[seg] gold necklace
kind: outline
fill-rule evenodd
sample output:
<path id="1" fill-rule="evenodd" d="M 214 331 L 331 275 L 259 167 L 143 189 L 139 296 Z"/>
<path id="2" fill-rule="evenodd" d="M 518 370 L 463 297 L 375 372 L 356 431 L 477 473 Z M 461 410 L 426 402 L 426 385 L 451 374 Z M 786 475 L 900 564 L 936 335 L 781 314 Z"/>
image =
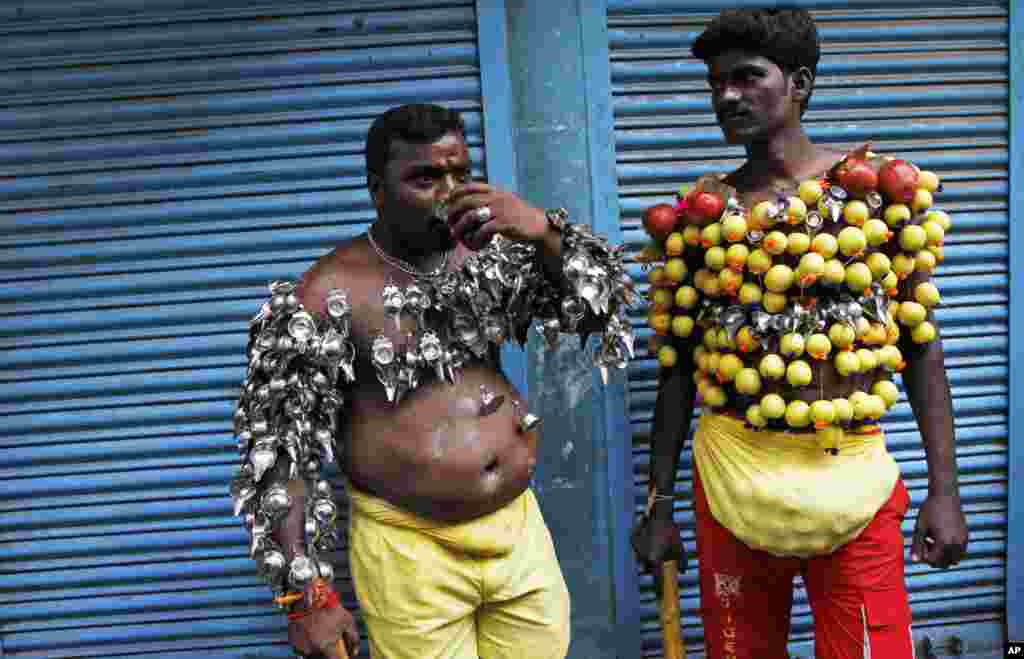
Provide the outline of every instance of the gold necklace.
<path id="1" fill-rule="evenodd" d="M 367 235 L 369 243 L 376 253 L 387 263 L 393 267 L 407 274 L 416 278 L 433 278 L 438 276 L 443 273 L 447 265 L 451 250 L 444 251 L 441 263 L 434 269 L 430 271 L 423 271 L 416 268 L 408 262 L 393 256 L 389 254 L 381 248 L 374 238 L 372 233 L 374 225 L 372 224 L 367 230 Z"/>

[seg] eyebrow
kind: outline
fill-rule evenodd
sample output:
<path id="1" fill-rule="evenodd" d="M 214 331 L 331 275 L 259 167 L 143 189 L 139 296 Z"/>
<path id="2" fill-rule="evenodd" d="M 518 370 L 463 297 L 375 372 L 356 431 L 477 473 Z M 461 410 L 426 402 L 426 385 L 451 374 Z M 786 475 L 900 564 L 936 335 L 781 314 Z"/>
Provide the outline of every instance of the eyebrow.
<path id="1" fill-rule="evenodd" d="M 407 173 L 408 176 L 419 176 L 423 175 L 438 176 L 450 171 L 457 173 L 468 173 L 471 168 L 467 165 L 463 166 L 461 165 L 448 168 L 432 164 L 422 164 L 411 166 Z"/>
<path id="2" fill-rule="evenodd" d="M 746 63 L 730 70 L 728 76 L 716 76 L 710 73 L 707 77 L 708 82 L 709 82 L 726 77 L 734 77 L 740 74 L 745 74 L 754 72 L 759 73 L 765 71 L 764 67 L 754 63 Z"/>

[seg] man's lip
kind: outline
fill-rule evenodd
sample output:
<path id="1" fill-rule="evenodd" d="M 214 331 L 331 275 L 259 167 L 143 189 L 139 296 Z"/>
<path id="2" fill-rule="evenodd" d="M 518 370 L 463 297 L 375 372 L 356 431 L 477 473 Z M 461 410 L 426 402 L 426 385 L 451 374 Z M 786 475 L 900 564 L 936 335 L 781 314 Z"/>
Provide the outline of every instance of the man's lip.
<path id="1" fill-rule="evenodd" d="M 719 121 L 722 123 L 729 123 L 737 121 L 746 120 L 752 115 L 746 112 L 731 112 L 729 113 L 724 113 L 719 115 Z"/>

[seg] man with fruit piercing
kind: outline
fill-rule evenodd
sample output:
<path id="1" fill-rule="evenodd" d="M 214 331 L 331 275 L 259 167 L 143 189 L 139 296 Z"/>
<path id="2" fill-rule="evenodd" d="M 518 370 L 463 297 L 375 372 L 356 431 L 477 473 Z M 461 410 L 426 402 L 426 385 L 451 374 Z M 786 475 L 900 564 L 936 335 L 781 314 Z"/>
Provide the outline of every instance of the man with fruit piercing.
<path id="1" fill-rule="evenodd" d="M 366 139 L 367 182 L 377 218 L 364 234 L 346 239 L 305 273 L 299 283 L 272 282 L 270 298 L 250 325 L 249 369 L 234 418 L 243 464 L 231 487 L 237 513 L 245 516 L 258 569 L 288 613 L 290 641 L 301 654 L 341 657 L 358 649 L 357 628 L 332 587 L 339 509 L 323 467 L 336 461 L 347 481 L 349 516 L 349 566 L 374 659 L 565 657 L 569 642 L 569 597 L 548 530 L 529 485 L 536 462 L 539 419 L 502 373 L 498 349 L 507 338 L 524 342 L 532 325 L 553 345 L 561 333 L 598 334 L 592 357 L 601 370 L 624 367 L 633 347 L 627 312 L 633 290 L 619 251 L 581 225 L 569 223 L 565 210 L 542 211 L 513 194 L 472 180 L 463 122 L 457 113 L 434 105 L 409 105 L 390 110 L 375 120 Z"/>
<path id="2" fill-rule="evenodd" d="M 747 161 L 732 173 L 701 178 L 690 192 L 681 192 L 673 221 L 666 221 L 666 205 L 649 209 L 644 222 L 655 242 L 643 251 L 646 260 L 663 262 L 649 271 L 651 291 L 650 323 L 661 368 L 653 429 L 648 513 L 633 531 L 633 547 L 645 567 L 684 558 L 679 528 L 673 521 L 673 489 L 679 456 L 698 394 L 703 408 L 692 444 L 701 602 L 708 658 L 786 658 L 794 575 L 802 574 L 814 616 L 818 659 L 911 658 L 910 612 L 904 581 L 902 521 L 911 501 L 877 422 L 899 399 L 893 375 L 899 372 L 926 448 L 929 487 L 913 533 L 911 558 L 943 569 L 963 559 L 968 536 L 958 492 L 951 399 L 934 312 L 940 294 L 928 278 L 942 257 L 942 242 L 950 217 L 932 206 L 938 177 L 907 162 L 861 148 L 847 154 L 812 144 L 800 123 L 813 89 L 819 53 L 818 33 L 807 11 L 792 9 L 724 10 L 695 41 L 692 52 L 707 65 L 713 109 L 728 143 L 745 146 Z"/>

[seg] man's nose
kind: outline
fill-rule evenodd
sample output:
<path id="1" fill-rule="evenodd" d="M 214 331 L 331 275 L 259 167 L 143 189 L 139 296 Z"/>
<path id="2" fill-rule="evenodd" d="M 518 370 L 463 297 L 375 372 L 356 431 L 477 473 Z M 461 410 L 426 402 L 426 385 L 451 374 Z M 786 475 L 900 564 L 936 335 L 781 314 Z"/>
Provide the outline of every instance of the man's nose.
<path id="1" fill-rule="evenodd" d="M 740 97 L 739 89 L 734 85 L 726 83 L 720 88 L 719 99 L 719 103 L 724 104 L 737 102 Z"/>

